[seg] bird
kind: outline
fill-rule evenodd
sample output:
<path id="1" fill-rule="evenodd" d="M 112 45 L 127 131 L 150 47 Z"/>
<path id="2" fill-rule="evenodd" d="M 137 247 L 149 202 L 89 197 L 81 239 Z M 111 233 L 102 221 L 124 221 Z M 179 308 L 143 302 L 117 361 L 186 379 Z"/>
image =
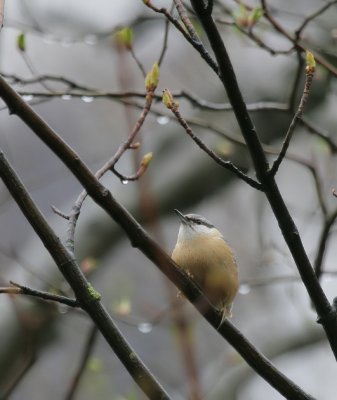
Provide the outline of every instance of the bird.
<path id="1" fill-rule="evenodd" d="M 221 318 L 220 327 L 226 318 L 231 318 L 233 301 L 238 291 L 239 286 L 239 282 L 237 266 L 232 249 L 226 241 L 219 230 L 214 227 L 214 225 L 205 218 L 197 214 L 182 214 L 179 210 L 174 209 L 181 222 L 176 243 L 171 257 L 175 263 L 187 273 L 200 288 L 213 306 L 215 306 L 221 313 Z"/>

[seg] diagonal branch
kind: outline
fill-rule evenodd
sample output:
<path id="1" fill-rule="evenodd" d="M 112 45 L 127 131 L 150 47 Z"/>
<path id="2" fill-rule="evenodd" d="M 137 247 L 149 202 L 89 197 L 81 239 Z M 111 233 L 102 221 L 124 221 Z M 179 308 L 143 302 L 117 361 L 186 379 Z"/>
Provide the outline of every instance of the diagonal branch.
<path id="1" fill-rule="evenodd" d="M 123 229 L 134 247 L 138 248 L 169 278 L 216 330 L 221 320 L 221 313 L 213 307 L 195 285 L 149 235 L 143 229 L 131 215 L 115 200 L 111 194 L 95 177 L 75 152 L 47 125 L 45 121 L 30 108 L 0 76 L 0 95 L 7 104 L 12 113 L 16 113 L 33 131 L 64 163 L 84 187 L 93 200 L 105 210 L 109 216 L 117 222 Z M 306 393 L 283 374 L 252 345 L 229 321 L 224 321 L 218 331 L 238 352 L 255 371 L 286 398 L 300 400 L 313 400 L 311 396 Z M 92 297 L 87 298 L 87 289 L 85 285 L 85 302 L 86 310 L 99 327 L 108 342 L 112 347 L 121 339 L 124 344 L 124 338 L 118 338 L 119 331 L 112 331 L 116 335 L 112 341 L 106 329 L 114 325 L 104 308 L 97 300 L 93 301 Z M 84 277 L 68 253 L 61 247 L 63 257 L 59 266 L 74 284 L 77 273 L 82 286 Z M 133 352 L 130 353 L 130 347 L 123 347 L 122 349 L 118 348 L 118 356 L 122 358 L 127 357 L 127 368 L 133 377 L 136 370 L 137 374 L 142 365 Z M 18 204 L 23 206 L 22 201 L 26 200 L 26 192 L 19 191 L 14 197 Z M 56 237 L 53 242 L 48 244 L 62 246 Z M 35 226 L 35 220 L 28 211 L 27 216 Z M 41 239 L 46 246 L 47 235 L 42 234 Z M 148 377 L 143 375 L 143 380 L 136 383 L 141 384 Z M 4 175 L 4 168 L 0 167 L 0 174 Z M 152 396 L 153 399 L 166 398 Z M 205 304 L 209 305 L 205 312 Z M 100 327 L 103 323 L 104 331 Z M 82 300 L 78 295 L 78 301 Z M 12 188 L 16 190 L 16 185 Z"/>
<path id="2" fill-rule="evenodd" d="M 76 261 L 63 245 L 55 233 L 48 224 L 44 217 L 31 198 L 26 189 L 5 157 L 0 149 L 0 176 L 6 186 L 23 213 L 49 252 L 61 272 L 74 291 L 77 299 L 83 309 L 88 313 L 99 329 L 109 344 L 112 349 L 124 365 L 140 388 L 152 399 L 158 399 L 169 400 L 169 397 L 151 373 L 142 362 L 138 356 L 125 339 L 100 301 L 100 296 L 92 287 L 86 279 Z"/>
<path id="3" fill-rule="evenodd" d="M 200 55 L 207 63 L 213 70 L 218 75 L 218 67 L 216 63 L 210 55 L 200 40 L 195 40 L 190 35 L 179 22 L 176 18 L 172 17 L 170 13 L 164 8 L 158 8 L 154 6 L 150 0 L 144 0 L 145 5 L 157 13 L 162 14 L 169 20 L 184 37 L 199 53 Z"/>
<path id="4" fill-rule="evenodd" d="M 303 91 L 298 108 L 290 124 L 287 132 L 280 152 L 277 158 L 274 162 L 270 170 L 270 175 L 275 176 L 285 156 L 289 146 L 292 137 L 296 127 L 298 123 L 302 118 L 305 106 L 308 100 L 313 79 L 315 70 L 314 68 L 308 68 L 307 66 L 306 78 Z"/>
<path id="5" fill-rule="evenodd" d="M 232 163 L 232 162 L 224 160 L 220 157 L 213 151 L 197 136 L 194 133 L 180 113 L 178 108 L 178 104 L 174 100 L 170 92 L 165 88 L 163 96 L 163 100 L 166 106 L 170 109 L 177 119 L 180 124 L 184 129 L 186 133 L 190 136 L 195 143 L 219 165 L 234 173 L 238 177 L 242 180 L 247 183 L 252 187 L 261 191 L 263 191 L 263 186 L 258 182 L 248 176 Z M 167 97 L 168 102 L 164 101 Z"/>

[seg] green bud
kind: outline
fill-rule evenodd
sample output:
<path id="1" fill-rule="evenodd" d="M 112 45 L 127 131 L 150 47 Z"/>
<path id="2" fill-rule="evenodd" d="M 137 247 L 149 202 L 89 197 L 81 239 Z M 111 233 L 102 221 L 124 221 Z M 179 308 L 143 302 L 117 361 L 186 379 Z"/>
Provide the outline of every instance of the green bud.
<path id="1" fill-rule="evenodd" d="M 158 84 L 159 80 L 159 67 L 157 63 L 154 63 L 151 69 L 148 73 L 145 79 L 145 86 L 147 91 L 154 91 L 156 88 Z"/>
<path id="2" fill-rule="evenodd" d="M 17 45 L 20 51 L 25 52 L 26 48 L 26 38 L 24 33 L 20 33 L 17 37 Z"/>
<path id="3" fill-rule="evenodd" d="M 163 104 L 169 109 L 176 108 L 178 108 L 179 104 L 178 102 L 175 102 L 173 97 L 171 93 L 168 89 L 164 89 L 163 91 L 162 100 Z"/>
<path id="4" fill-rule="evenodd" d="M 153 154 L 154 153 L 150 152 L 144 155 L 142 160 L 141 163 L 141 167 L 146 168 L 148 167 L 153 158 Z"/>
<path id="5" fill-rule="evenodd" d="M 312 74 L 315 70 L 316 68 L 316 62 L 313 53 L 307 50 L 306 53 L 306 72 L 309 73 L 311 72 Z"/>
<path id="6" fill-rule="evenodd" d="M 133 32 L 132 28 L 126 27 L 116 32 L 115 36 L 116 42 L 118 46 L 123 47 L 128 50 L 129 50 L 132 48 L 133 40 Z"/>

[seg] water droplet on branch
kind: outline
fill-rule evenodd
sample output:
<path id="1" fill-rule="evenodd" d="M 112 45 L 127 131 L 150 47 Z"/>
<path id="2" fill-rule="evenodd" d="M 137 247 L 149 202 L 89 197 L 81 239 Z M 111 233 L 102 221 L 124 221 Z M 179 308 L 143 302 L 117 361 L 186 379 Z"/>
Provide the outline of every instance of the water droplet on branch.
<path id="1" fill-rule="evenodd" d="M 138 326 L 138 330 L 142 333 L 147 334 L 145 333 L 150 333 L 152 331 L 153 327 L 154 326 L 150 323 L 143 322 L 145 323 L 140 323 Z"/>

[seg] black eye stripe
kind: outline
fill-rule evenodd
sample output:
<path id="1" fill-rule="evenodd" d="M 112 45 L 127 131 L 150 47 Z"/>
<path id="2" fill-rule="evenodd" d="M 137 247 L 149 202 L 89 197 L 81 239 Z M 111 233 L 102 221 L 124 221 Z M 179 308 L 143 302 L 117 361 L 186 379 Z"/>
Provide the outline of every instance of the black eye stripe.
<path id="1" fill-rule="evenodd" d="M 212 224 L 207 221 L 203 219 L 199 219 L 194 217 L 190 217 L 186 218 L 191 222 L 194 222 L 192 223 L 199 225 L 203 225 L 207 227 L 211 228 L 215 227 Z"/>

